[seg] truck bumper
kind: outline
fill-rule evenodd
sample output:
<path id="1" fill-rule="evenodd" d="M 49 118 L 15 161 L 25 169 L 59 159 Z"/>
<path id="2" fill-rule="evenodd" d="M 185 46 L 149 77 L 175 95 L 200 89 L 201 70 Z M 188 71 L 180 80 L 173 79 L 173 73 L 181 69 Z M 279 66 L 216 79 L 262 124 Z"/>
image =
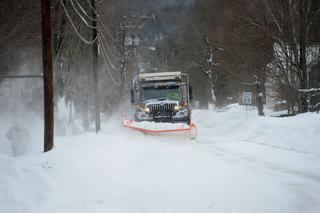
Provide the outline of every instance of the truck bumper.
<path id="1" fill-rule="evenodd" d="M 140 119 L 136 117 L 135 120 L 136 121 L 140 122 L 143 121 L 155 122 L 164 123 L 190 123 L 190 116 L 176 118 L 172 117 L 167 117 L 159 116 L 157 117 L 152 117 Z"/>

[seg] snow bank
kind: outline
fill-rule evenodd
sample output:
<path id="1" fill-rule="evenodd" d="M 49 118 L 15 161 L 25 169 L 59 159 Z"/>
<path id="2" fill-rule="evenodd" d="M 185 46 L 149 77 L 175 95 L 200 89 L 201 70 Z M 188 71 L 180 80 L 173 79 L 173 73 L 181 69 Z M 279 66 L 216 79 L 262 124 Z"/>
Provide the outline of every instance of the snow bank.
<path id="1" fill-rule="evenodd" d="M 37 165 L 34 167 L 22 167 L 18 166 L 17 161 L 7 156 L 0 154 L 0 212 L 4 213 L 15 212 L 22 212 L 29 213 L 33 212 L 35 207 L 40 208 L 42 204 L 46 202 L 50 199 L 48 195 L 51 192 L 52 186 L 48 178 L 42 170 L 42 165 Z"/>
<path id="2" fill-rule="evenodd" d="M 262 117 L 257 115 L 257 109 L 249 108 L 247 121 L 246 119 L 246 108 L 237 104 L 234 104 L 227 107 L 219 112 L 215 111 L 195 110 L 193 113 L 193 118 L 198 127 L 199 141 L 207 141 L 211 139 L 220 140 L 218 139 L 225 140 L 226 137 L 230 139 L 246 141 L 287 149 L 296 149 L 296 150 L 320 154 L 320 114 L 312 113 L 306 113 L 291 117 L 272 117 L 268 116 Z"/>
<path id="3" fill-rule="evenodd" d="M 245 107 L 233 105 L 220 112 L 212 111 L 194 111 L 193 118 L 198 127 L 198 137 L 195 143 L 188 140 L 177 140 L 149 136 L 127 129 L 121 129 L 118 114 L 102 125 L 103 131 L 98 134 L 91 133 L 74 136 L 56 137 L 56 143 L 53 150 L 43 154 L 23 156 L 15 158 L 0 154 L 0 213 L 22 212 L 27 213 L 53 213 L 57 212 L 80 213 L 103 213 L 107 212 L 118 213 L 136 212 L 147 213 L 192 213 L 196 212 L 207 213 L 215 212 L 228 213 L 238 213 L 257 212 L 261 213 L 306 212 L 320 212 L 320 172 L 317 168 L 320 162 L 318 141 L 320 121 L 319 115 L 310 113 L 286 118 L 258 117 L 256 111 L 250 110 L 248 114 L 248 120 L 245 119 Z M 304 150 L 303 154 L 292 149 Z"/>

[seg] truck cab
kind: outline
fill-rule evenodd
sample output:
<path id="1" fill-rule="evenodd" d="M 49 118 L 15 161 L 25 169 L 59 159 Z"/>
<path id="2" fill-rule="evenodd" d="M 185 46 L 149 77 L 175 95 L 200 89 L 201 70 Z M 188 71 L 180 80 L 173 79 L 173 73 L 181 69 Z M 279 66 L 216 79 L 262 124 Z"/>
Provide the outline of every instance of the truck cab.
<path id="1" fill-rule="evenodd" d="M 181 122 L 190 124 L 192 94 L 192 88 L 190 85 L 188 75 L 180 72 L 158 72 L 156 73 L 140 73 L 133 81 L 131 91 L 131 102 L 135 109 L 135 120 L 140 122 L 141 121 L 161 122 L 174 123 Z"/>

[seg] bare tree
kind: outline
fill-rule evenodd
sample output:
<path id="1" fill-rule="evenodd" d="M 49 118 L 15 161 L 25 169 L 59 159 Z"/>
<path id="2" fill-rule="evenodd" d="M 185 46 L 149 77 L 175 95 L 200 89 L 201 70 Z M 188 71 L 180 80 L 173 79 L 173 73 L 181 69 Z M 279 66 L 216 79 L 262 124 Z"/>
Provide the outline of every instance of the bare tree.
<path id="1" fill-rule="evenodd" d="M 260 13 L 257 13 L 257 10 L 253 11 L 247 16 L 247 20 L 252 24 L 265 30 L 272 35 L 274 42 L 274 60 L 271 67 L 271 73 L 272 77 L 276 78 L 280 88 L 285 90 L 287 94 L 287 98 L 293 106 L 298 99 L 299 112 L 306 112 L 308 109 L 308 97 L 303 93 L 298 91 L 308 89 L 308 70 L 313 61 L 308 56 L 316 41 L 314 34 L 318 30 L 318 23 L 320 12 L 320 6 L 319 1 L 311 0 L 279 0 L 275 1 L 267 0 L 257 0 L 248 2 L 248 4 L 253 5 L 253 8 L 259 8 Z"/>

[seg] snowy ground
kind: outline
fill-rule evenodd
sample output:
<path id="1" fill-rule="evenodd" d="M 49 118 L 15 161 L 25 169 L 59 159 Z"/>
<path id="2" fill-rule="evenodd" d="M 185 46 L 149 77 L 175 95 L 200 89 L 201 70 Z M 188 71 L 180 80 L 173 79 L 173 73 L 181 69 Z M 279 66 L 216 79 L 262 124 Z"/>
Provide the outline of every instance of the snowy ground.
<path id="1" fill-rule="evenodd" d="M 0 213 L 20 212 L 25 213 L 54 213 L 58 212 L 91 213 L 101 212 L 120 213 L 124 212 L 143 213 L 210 213 L 214 212 L 225 213 L 248 213 L 252 212 L 267 213 L 302 213 L 316 213 L 320 211 L 320 114 L 307 114 L 285 118 L 257 117 L 255 111 L 249 111 L 247 122 L 242 106 L 232 105 L 224 112 L 202 111 L 195 111 L 193 116 L 198 127 L 198 137 L 196 141 L 163 138 L 148 136 L 125 129 L 120 129 L 120 124 L 116 118 L 104 125 L 103 131 L 97 135 L 89 134 L 72 137 L 64 137 L 56 138 L 56 146 L 51 152 L 14 158 L 0 153 Z"/>

